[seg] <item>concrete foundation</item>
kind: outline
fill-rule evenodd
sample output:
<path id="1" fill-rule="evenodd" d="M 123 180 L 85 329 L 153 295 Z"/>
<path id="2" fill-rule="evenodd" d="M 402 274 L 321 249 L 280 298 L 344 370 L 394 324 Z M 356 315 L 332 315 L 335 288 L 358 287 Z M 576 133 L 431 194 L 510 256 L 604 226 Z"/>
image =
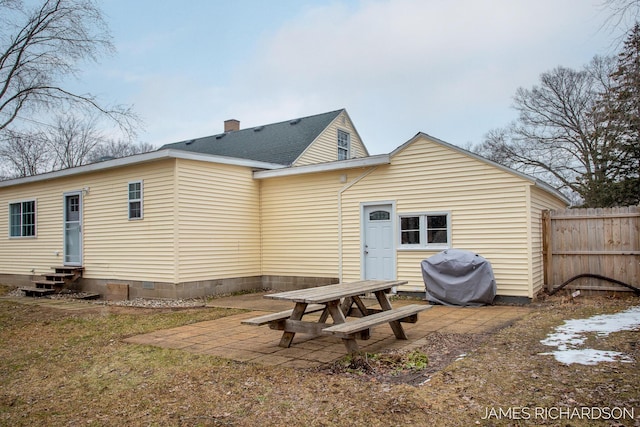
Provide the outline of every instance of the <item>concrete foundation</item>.
<path id="1" fill-rule="evenodd" d="M 111 301 L 120 301 L 129 299 L 129 285 L 124 283 L 108 283 L 106 286 L 106 293 L 104 296 L 105 299 Z"/>
<path id="2" fill-rule="evenodd" d="M 272 290 L 285 291 L 339 283 L 337 278 L 304 277 L 299 276 L 253 276 L 246 277 L 206 280 L 174 284 L 165 282 L 138 281 L 107 279 L 98 279 L 80 278 L 73 286 L 73 290 L 100 294 L 106 299 L 162 298 L 171 299 L 187 299 L 226 294 L 255 290 Z M 15 286 L 30 286 L 32 279 L 39 276 L 14 275 L 0 274 L 0 284 Z"/>

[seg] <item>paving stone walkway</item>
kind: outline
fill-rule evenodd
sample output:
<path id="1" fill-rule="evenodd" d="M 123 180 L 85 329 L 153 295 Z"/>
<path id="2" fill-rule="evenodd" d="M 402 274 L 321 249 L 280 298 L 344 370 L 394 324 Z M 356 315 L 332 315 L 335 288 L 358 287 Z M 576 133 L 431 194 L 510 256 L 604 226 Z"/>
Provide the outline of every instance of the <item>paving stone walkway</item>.
<path id="1" fill-rule="evenodd" d="M 190 352 L 213 355 L 230 359 L 266 365 L 285 365 L 289 367 L 311 368 L 335 361 L 347 354 L 341 339 L 329 336 L 310 339 L 303 334 L 297 334 L 290 348 L 283 348 L 278 346 L 282 331 L 270 330 L 267 325 L 258 327 L 240 324 L 242 320 L 261 315 L 292 308 L 289 303 L 264 299 L 262 294 L 250 294 L 213 300 L 209 305 L 221 307 L 242 308 L 252 311 L 210 321 L 206 321 L 128 338 L 125 342 L 169 348 L 179 349 Z M 388 325 L 382 325 L 373 329 L 370 340 L 357 340 L 361 351 L 372 353 L 387 349 L 416 349 L 428 342 L 429 334 L 435 331 L 445 333 L 484 333 L 506 326 L 528 313 L 530 309 L 524 306 L 448 307 L 444 306 L 435 306 L 419 314 L 418 323 L 403 323 L 409 340 L 397 340 Z M 393 302 L 394 306 L 417 302 L 398 300 Z M 312 318 L 308 314 L 305 319 Z"/>

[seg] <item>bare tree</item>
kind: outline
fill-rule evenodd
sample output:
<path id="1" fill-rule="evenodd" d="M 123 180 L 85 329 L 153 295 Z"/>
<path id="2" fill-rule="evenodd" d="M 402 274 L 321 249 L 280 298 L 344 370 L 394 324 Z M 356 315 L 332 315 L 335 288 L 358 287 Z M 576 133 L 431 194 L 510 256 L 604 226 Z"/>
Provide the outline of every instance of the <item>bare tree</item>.
<path id="1" fill-rule="evenodd" d="M 510 136 L 513 131 L 512 127 L 502 128 L 496 128 L 489 131 L 485 134 L 483 143 L 472 148 L 474 149 L 471 150 L 487 159 L 505 166 L 513 168 L 517 167 L 511 157 L 507 148 L 507 145 L 510 140 Z"/>
<path id="2" fill-rule="evenodd" d="M 611 128 L 617 129 L 619 133 L 617 140 L 621 179 L 615 183 L 615 191 L 609 192 L 616 203 L 630 205 L 640 203 L 640 24 L 636 23 L 628 33 L 621 52 L 618 56 L 616 71 L 612 74 L 613 84 L 611 90 L 602 100 L 603 110 L 607 113 Z"/>
<path id="3" fill-rule="evenodd" d="M 640 18 L 640 0 L 604 0 L 602 3 L 603 8 L 608 9 L 610 14 L 609 15 L 605 22 L 605 26 L 608 26 L 613 29 L 623 26 L 625 30 L 635 24 Z"/>
<path id="4" fill-rule="evenodd" d="M 5 140 L 0 146 L 0 161 L 9 165 L 9 177 L 23 177 L 56 170 L 80 166 L 107 158 L 117 158 L 155 150 L 154 145 L 143 143 L 136 144 L 125 140 L 114 141 L 106 138 L 98 128 L 95 117 L 80 117 L 70 113 L 56 116 L 56 125 L 36 133 L 22 133 L 10 131 L 4 132 Z"/>
<path id="5" fill-rule="evenodd" d="M 88 159 L 90 163 L 116 158 L 126 157 L 129 156 L 153 151 L 157 148 L 151 144 L 142 142 L 136 143 L 131 143 L 127 141 L 117 140 L 110 140 L 102 142 L 95 147 L 90 154 Z"/>
<path id="6" fill-rule="evenodd" d="M 614 59 L 595 57 L 584 69 L 576 71 L 568 68 L 560 67 L 541 75 L 539 84 L 531 89 L 518 88 L 514 100 L 514 107 L 519 113 L 518 119 L 507 128 L 490 132 L 478 151 L 501 163 L 547 180 L 557 188 L 563 190 L 571 197 L 571 193 L 578 194 L 583 200 L 585 205 L 594 206 L 599 205 L 607 184 L 616 181 L 620 172 L 619 148 L 616 142 L 619 136 L 615 127 L 610 126 L 604 106 L 600 101 L 604 93 L 608 93 L 611 89 Z"/>
<path id="7" fill-rule="evenodd" d="M 84 165 L 89 161 L 89 155 L 100 143 L 103 136 L 97 128 L 95 117 L 91 117 L 81 118 L 73 114 L 57 115 L 57 126 L 48 130 L 46 133 L 48 144 L 54 156 L 54 162 L 51 169 L 64 169 Z"/>
<path id="8" fill-rule="evenodd" d="M 98 6 L 91 0 L 41 0 L 38 7 L 30 8 L 20 1 L 2 0 L 0 4 L 0 131 L 7 129 L 22 112 L 31 116 L 39 113 L 77 108 L 95 111 L 116 123 L 128 135 L 134 135 L 138 120 L 130 108 L 121 106 L 105 106 L 100 104 L 95 97 L 89 94 L 75 94 L 62 87 L 63 79 L 76 74 L 81 61 L 96 61 L 100 55 L 114 51 L 106 23 Z"/>
<path id="9" fill-rule="evenodd" d="M 23 177 L 35 175 L 50 170 L 52 158 L 47 138 L 42 134 L 20 134 L 22 133 L 7 130 L 3 135 L 3 139 L 0 144 L 0 159 L 4 165 L 3 179 L 8 179 L 12 177 Z"/>

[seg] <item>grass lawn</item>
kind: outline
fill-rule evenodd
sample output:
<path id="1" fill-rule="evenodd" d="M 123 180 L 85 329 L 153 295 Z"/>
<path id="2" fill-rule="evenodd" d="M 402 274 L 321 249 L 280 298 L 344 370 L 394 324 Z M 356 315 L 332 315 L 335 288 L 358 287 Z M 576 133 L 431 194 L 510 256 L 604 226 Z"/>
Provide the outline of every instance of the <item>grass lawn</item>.
<path id="1" fill-rule="evenodd" d="M 553 357 L 538 354 L 550 350 L 539 342 L 564 320 L 617 312 L 640 303 L 639 298 L 598 298 L 566 302 L 557 297 L 535 305 L 530 314 L 515 324 L 487 337 L 463 358 L 434 373 L 423 386 L 386 382 L 356 367 L 342 371 L 327 369 L 303 370 L 258 366 L 188 352 L 123 343 L 124 337 L 235 314 L 238 310 L 207 308 L 183 309 L 145 309 L 87 305 L 87 311 L 74 312 L 0 300 L 0 425 L 13 426 L 145 426 L 152 425 L 203 426 L 457 426 L 490 425 L 627 426 L 640 425 L 640 383 L 638 331 L 615 332 L 605 337 L 588 336 L 587 344 L 593 348 L 624 352 L 633 362 L 601 363 L 593 366 L 560 364 Z M 592 420 L 576 417 L 560 419 L 556 409 L 609 408 L 618 407 L 634 411 L 637 420 Z M 403 363 L 423 370 L 425 360 L 414 353 L 406 355 Z M 428 358 L 437 358 L 432 349 L 423 350 Z M 385 359 L 371 355 L 372 361 Z"/>

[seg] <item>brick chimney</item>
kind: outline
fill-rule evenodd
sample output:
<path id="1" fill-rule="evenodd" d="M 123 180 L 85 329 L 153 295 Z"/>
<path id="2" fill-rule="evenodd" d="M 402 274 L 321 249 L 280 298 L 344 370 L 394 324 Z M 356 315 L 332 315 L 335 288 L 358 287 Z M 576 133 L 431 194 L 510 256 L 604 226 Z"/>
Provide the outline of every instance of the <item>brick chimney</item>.
<path id="1" fill-rule="evenodd" d="M 224 120 L 224 132 L 239 131 L 240 129 L 240 121 L 235 119 Z"/>

